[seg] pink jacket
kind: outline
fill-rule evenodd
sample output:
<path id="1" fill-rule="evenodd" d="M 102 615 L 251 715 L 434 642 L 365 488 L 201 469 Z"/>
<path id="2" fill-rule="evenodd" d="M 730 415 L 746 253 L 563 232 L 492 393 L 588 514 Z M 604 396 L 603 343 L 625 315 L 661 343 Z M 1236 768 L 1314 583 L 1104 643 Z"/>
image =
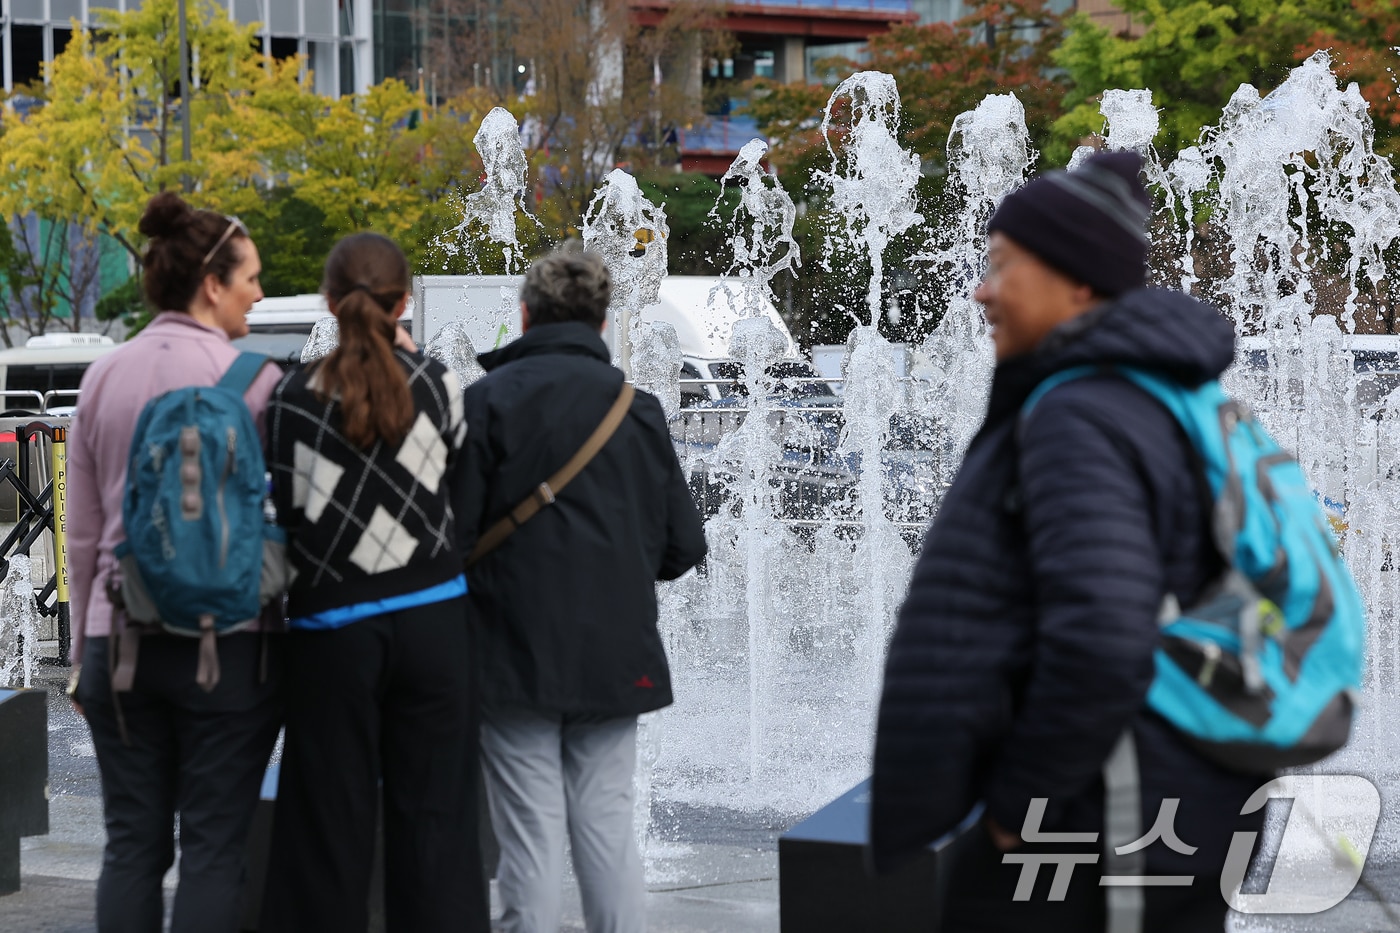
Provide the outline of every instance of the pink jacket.
<path id="1" fill-rule="evenodd" d="M 73 639 L 71 656 L 75 664 L 81 663 L 84 638 L 110 635 L 112 608 L 105 591 L 106 577 L 116 565 L 113 549 L 123 539 L 122 506 L 128 456 L 136 421 L 148 400 L 179 387 L 214 385 L 239 354 L 223 331 L 202 325 L 183 312 L 163 312 L 134 339 L 91 364 L 82 379 L 80 400 L 69 430 L 67 453 L 68 558 Z M 266 404 L 282 374 L 276 366 L 265 367 L 244 396 L 263 436 Z"/>

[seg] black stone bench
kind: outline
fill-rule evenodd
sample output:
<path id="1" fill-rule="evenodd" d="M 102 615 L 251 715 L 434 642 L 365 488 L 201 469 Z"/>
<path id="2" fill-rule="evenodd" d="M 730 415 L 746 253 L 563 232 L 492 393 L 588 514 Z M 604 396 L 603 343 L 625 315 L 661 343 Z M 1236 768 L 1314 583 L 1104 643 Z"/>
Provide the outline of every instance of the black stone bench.
<path id="1" fill-rule="evenodd" d="M 43 690 L 0 690 L 0 895 L 16 893 L 20 887 L 20 839 L 27 836 L 44 835 L 49 832 L 48 777 L 47 692 Z"/>
<path id="2" fill-rule="evenodd" d="M 866 780 L 793 827 L 779 838 L 779 892 L 782 933 L 848 933 L 868 930 L 883 933 L 936 933 L 954 843 L 952 835 L 936 842 L 897 873 L 875 877 L 867 871 L 864 851 L 868 841 L 870 782 Z"/>

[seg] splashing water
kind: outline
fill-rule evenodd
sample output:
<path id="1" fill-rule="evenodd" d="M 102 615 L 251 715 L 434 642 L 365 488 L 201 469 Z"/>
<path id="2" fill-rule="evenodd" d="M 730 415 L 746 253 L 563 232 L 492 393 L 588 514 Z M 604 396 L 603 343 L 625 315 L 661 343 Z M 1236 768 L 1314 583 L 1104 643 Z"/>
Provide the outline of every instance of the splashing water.
<path id="1" fill-rule="evenodd" d="M 477 359 L 477 354 L 470 336 L 470 329 L 464 321 L 450 321 L 429 340 L 423 351 L 425 355 L 440 362 L 456 375 L 464 388 L 486 374 Z"/>
<path id="2" fill-rule="evenodd" d="M 1397 395 L 1393 361 L 1372 372 L 1360 363 L 1367 339 L 1353 337 L 1363 287 L 1373 294 L 1383 272 L 1382 251 L 1400 238 L 1400 198 L 1388 161 L 1372 151 L 1373 128 L 1356 84 L 1339 87 L 1326 52 L 1317 52 L 1266 97 L 1247 84 L 1234 93 L 1218 124 L 1203 131 L 1199 146 L 1182 151 L 1167 173 L 1185 202 L 1209 206 L 1216 239 L 1210 249 L 1228 254 L 1227 272 L 1217 281 L 1190 282 L 1221 305 L 1248 339 L 1226 381 L 1231 392 L 1248 403 L 1284 446 L 1294 451 L 1320 498 L 1333 505 L 1347 559 L 1360 584 L 1369 620 L 1365 692 L 1350 745 L 1320 768 L 1352 770 L 1392 786 L 1395 780 L 1387 749 L 1394 749 L 1400 657 L 1394 608 L 1397 592 L 1393 547 L 1400 538 L 1394 503 L 1400 500 L 1400 475 L 1393 462 Z M 1383 818 L 1379 848 L 1394 851 L 1398 842 Z"/>
<path id="3" fill-rule="evenodd" d="M 935 266 L 942 290 L 948 297 L 944 315 L 918 351 L 931 370 L 921 393 L 921 410 L 941 414 L 953 455 L 946 460 L 940 480 L 950 482 L 958 461 L 980 423 L 990 389 L 993 358 L 985 317 L 972 295 L 985 267 L 984 229 L 996 207 L 1005 196 L 1022 185 L 1039 154 L 1031 147 L 1023 104 L 1013 94 L 987 95 L 975 108 L 954 118 L 948 141 L 948 200 L 944 208 L 943 245 L 919 257 Z"/>
<path id="4" fill-rule="evenodd" d="M 754 502 L 776 503 L 775 491 L 747 481 L 803 444 L 790 423 L 764 437 L 758 414 L 775 414 L 749 399 L 746 420 L 720 440 L 718 458 L 733 475 L 742 510 L 721 509 L 708 527 L 712 567 L 661 591 L 663 627 L 676 674 L 678 704 L 668 712 L 668 742 L 656 775 L 658 791 L 670 800 L 809 811 L 864 774 L 871 735 L 874 685 L 872 607 L 893 607 L 906 580 L 912 552 L 883 544 L 866 551 L 872 527 L 878 530 L 879 469 L 860 469 L 890 451 L 892 420 L 918 411 L 948 416 L 956 441 L 920 447 L 938 454 L 942 475 L 951 477 L 971 430 L 981 421 L 993 361 L 980 311 L 969 296 L 985 262 L 985 222 L 999 200 L 1022 183 L 1035 159 L 1020 105 L 1004 94 L 957 118 L 949 142 L 949 196 L 924 261 L 934 264 L 951 299 L 941 321 L 922 348 L 934 376 L 908 393 L 868 327 L 856 330 L 848 360 L 842 456 L 859 471 L 856 497 L 825 506 L 825 518 L 801 527 L 785 516 L 746 526 Z M 1400 490 L 1400 374 L 1359 372 L 1364 345 L 1348 333 L 1364 305 L 1358 298 L 1380 272 L 1379 253 L 1400 234 L 1400 207 L 1389 167 L 1372 154 L 1370 125 L 1354 88 L 1340 88 L 1321 55 L 1305 63 L 1269 97 L 1243 87 L 1218 124 L 1148 179 L 1184 209 L 1159 215 L 1159 226 L 1185 252 L 1210 248 L 1228 260 L 1221 274 L 1188 266 L 1162 241 L 1156 273 L 1221 304 L 1245 333 L 1264 333 L 1228 378 L 1230 390 L 1250 404 L 1298 459 L 1344 523 L 1344 550 L 1359 579 L 1373 620 L 1364 706 L 1353 745 L 1325 767 L 1350 767 L 1392 786 L 1400 678 L 1400 638 L 1392 608 L 1400 599 L 1400 575 L 1393 569 L 1400 528 L 1394 509 Z M 1147 91 L 1105 94 L 1106 145 L 1153 153 L 1157 113 Z M 860 178 L 884 177 L 868 163 L 859 170 L 822 173 L 851 215 L 862 216 Z M 1325 303 L 1315 285 L 1323 255 L 1340 285 Z M 1187 240 L 1187 232 L 1206 214 L 1212 219 L 1209 241 Z M 899 569 L 882 576 L 868 556 L 888 555 Z M 765 576 L 747 572 L 756 554 Z M 744 715 L 764 708 L 766 719 Z M 869 247 L 858 225 L 854 237 Z"/>
<path id="5" fill-rule="evenodd" d="M 30 557 L 17 553 L 9 559 L 6 574 L 0 585 L 0 687 L 17 687 L 30 688 L 37 664 L 35 651 L 39 630 L 38 608 L 31 576 L 32 572 Z"/>
<path id="6" fill-rule="evenodd" d="M 658 301 L 661 283 L 667 272 L 666 239 L 670 231 L 662 207 L 654 204 L 642 194 L 634 178 L 621 169 L 615 169 L 608 174 L 590 202 L 583 219 L 584 248 L 599 252 L 609 270 L 612 282 L 612 324 L 615 341 L 614 362 L 630 375 L 632 367 L 632 352 L 642 325 L 640 313 L 643 308 Z"/>
<path id="7" fill-rule="evenodd" d="M 1100 112 L 1107 122 L 1108 130 L 1104 142 L 1105 148 L 1112 150 L 1132 150 L 1147 155 L 1160 128 L 1160 116 L 1153 104 L 1151 91 L 1144 89 L 1129 90 L 1108 90 L 1103 93 L 1100 105 Z"/>
<path id="8" fill-rule="evenodd" d="M 878 325 L 882 306 L 883 256 L 890 239 L 924 221 L 916 209 L 915 193 L 920 174 L 920 162 L 916 153 L 904 151 L 899 142 L 901 104 L 894 78 L 886 73 L 866 71 L 854 74 L 841 83 L 831 95 L 824 112 L 821 131 L 834 165 L 830 171 L 816 173 L 816 179 L 829 187 L 833 212 L 842 219 L 848 239 L 858 248 L 863 246 L 873 270 L 867 301 L 871 326 Z M 833 117 L 843 100 L 850 111 L 838 149 L 832 142 Z"/>
<path id="9" fill-rule="evenodd" d="M 339 337 L 338 322 L 336 318 L 328 316 L 319 319 L 314 323 L 309 337 L 302 349 L 300 356 L 300 362 L 304 364 L 323 358 L 328 355 L 338 347 Z"/>
<path id="10" fill-rule="evenodd" d="M 1341 90 L 1331 71 L 1329 53 L 1319 51 L 1292 72 L 1284 83 L 1264 99 L 1251 85 L 1242 85 L 1231 98 L 1218 126 L 1204 130 L 1199 148 L 1182 154 L 1188 161 L 1181 171 L 1172 171 L 1184 201 L 1209 197 L 1212 183 L 1220 189 L 1214 221 L 1230 238 L 1232 271 L 1219 296 L 1242 326 L 1267 326 L 1283 296 L 1314 291 L 1310 278 L 1318 261 L 1328 259 L 1332 248 L 1328 234 L 1333 227 L 1348 230 L 1345 268 L 1349 286 L 1340 318 L 1346 331 L 1354 330 L 1359 280 L 1364 273 L 1373 289 L 1383 274 L 1382 251 L 1396 239 L 1400 203 L 1389 162 L 1372 150 L 1373 131 L 1365 102 L 1355 84 Z"/>
<path id="11" fill-rule="evenodd" d="M 755 139 L 745 144 L 721 180 L 721 187 L 738 186 L 740 193 L 740 204 L 730 224 L 733 260 L 726 274 L 745 280 L 755 280 L 767 289 L 777 273 L 794 270 L 801 265 L 799 246 L 793 236 L 796 213 L 794 202 L 774 175 L 764 170 L 762 164 L 769 147 L 763 140 Z M 746 312 L 751 316 L 761 313 L 759 307 L 746 303 Z M 712 220 L 719 222 L 718 201 L 708 214 Z"/>
<path id="12" fill-rule="evenodd" d="M 538 224 L 526 206 L 528 160 L 523 146 L 517 121 L 509 111 L 497 106 L 487 114 L 472 141 L 482 159 L 485 178 L 481 189 L 466 196 L 462 203 L 464 216 L 459 224 L 438 238 L 439 245 L 452 256 L 464 251 L 472 254 L 472 228 L 477 228 L 491 241 L 503 246 L 507 272 L 518 272 L 522 263 L 516 229 L 517 210 Z"/>
<path id="13" fill-rule="evenodd" d="M 645 322 L 634 330 L 631 380 L 635 386 L 656 396 L 660 402 L 668 421 L 678 417 L 680 410 L 680 375 L 683 363 L 679 338 L 672 324 L 657 321 Z"/>

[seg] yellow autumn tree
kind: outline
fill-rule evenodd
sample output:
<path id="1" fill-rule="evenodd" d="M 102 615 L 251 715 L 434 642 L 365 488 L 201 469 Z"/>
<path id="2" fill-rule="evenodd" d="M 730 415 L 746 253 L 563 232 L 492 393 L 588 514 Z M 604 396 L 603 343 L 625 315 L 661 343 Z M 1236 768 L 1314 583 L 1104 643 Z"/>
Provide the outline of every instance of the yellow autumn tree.
<path id="1" fill-rule="evenodd" d="M 210 0 L 191 2 L 188 29 L 191 52 L 190 96 L 192 159 L 182 160 L 177 1 L 148 0 L 131 12 L 98 11 L 99 27 L 95 33 L 75 26 L 73 41 L 46 69 L 48 84 L 45 102 L 26 116 L 4 113 L 5 146 L 0 159 L 0 210 L 8 217 L 33 213 L 82 224 L 86 229 L 111 236 L 135 256 L 139 255 L 138 221 L 146 200 L 155 192 L 184 184 L 199 205 L 230 212 L 255 205 L 266 177 L 265 154 L 299 144 L 283 127 L 263 119 L 257 99 L 299 87 L 296 62 L 276 63 L 262 56 L 255 42 L 255 27 L 235 24 Z"/>

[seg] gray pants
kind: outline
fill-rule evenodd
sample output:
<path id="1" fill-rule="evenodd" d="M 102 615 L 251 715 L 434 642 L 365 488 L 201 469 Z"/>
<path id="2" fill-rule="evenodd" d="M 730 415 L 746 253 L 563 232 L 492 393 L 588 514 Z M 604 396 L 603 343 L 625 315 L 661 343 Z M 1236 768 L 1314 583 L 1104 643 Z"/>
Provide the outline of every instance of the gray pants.
<path id="1" fill-rule="evenodd" d="M 567 828 L 588 933 L 641 933 L 644 929 L 644 880 L 634 829 L 633 777 L 636 755 L 637 717 L 581 722 L 555 714 L 525 710 L 492 710 L 483 717 L 482 747 L 492 820 L 501 851 L 496 880 L 504 910 L 501 929 L 508 933 L 556 933 L 560 923 L 565 832 Z"/>

